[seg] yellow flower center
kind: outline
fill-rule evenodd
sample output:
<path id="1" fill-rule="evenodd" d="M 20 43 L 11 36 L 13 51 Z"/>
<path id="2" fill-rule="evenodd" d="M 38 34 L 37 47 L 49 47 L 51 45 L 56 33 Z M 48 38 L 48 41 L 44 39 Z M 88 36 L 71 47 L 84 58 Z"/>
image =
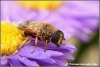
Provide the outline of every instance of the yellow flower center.
<path id="1" fill-rule="evenodd" d="M 23 38 L 23 33 L 24 35 L 23 31 L 20 30 L 12 24 L 10 23 L 4 22 L 6 23 L 2 22 L 1 23 L 1 55 L 10 55 L 15 53 L 18 49 L 19 47 L 20 49 L 21 44 L 25 38 L 24 36 Z"/>
<path id="2" fill-rule="evenodd" d="M 53 10 L 60 6 L 62 3 L 62 1 L 18 1 L 18 3 L 24 7 L 32 9 L 43 10 Z"/>

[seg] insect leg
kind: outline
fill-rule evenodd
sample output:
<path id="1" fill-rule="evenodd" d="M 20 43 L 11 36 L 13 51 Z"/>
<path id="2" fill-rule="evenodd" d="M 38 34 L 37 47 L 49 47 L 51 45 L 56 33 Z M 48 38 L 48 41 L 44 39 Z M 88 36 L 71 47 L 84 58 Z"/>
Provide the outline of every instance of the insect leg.
<path id="1" fill-rule="evenodd" d="M 15 54 L 19 51 L 17 49 L 13 54 Z"/>
<path id="2" fill-rule="evenodd" d="M 50 41 L 51 43 L 51 39 L 50 37 Z"/>
<path id="3" fill-rule="evenodd" d="M 31 41 L 30 38 L 30 36 L 27 36 L 26 38 L 19 47 L 19 48 L 23 46 L 25 44 L 26 44 Z"/>
<path id="4" fill-rule="evenodd" d="M 32 53 L 36 50 L 38 41 L 38 37 L 37 36 L 35 40 L 35 44 L 34 51 Z"/>
<path id="5" fill-rule="evenodd" d="M 46 52 L 47 46 L 47 44 L 48 40 L 46 40 L 44 48 L 44 52 Z"/>
<path id="6" fill-rule="evenodd" d="M 37 38 L 36 36 L 35 45 L 37 45 L 38 40 L 38 36 Z"/>

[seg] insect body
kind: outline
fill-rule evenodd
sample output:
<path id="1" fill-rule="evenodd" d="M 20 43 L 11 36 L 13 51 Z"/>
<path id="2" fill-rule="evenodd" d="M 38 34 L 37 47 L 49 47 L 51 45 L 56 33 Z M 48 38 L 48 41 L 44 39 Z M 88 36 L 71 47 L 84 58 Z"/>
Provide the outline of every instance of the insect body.
<path id="1" fill-rule="evenodd" d="M 26 21 L 21 23 L 18 25 L 18 27 L 19 29 L 24 31 L 25 36 L 30 36 L 34 38 L 36 38 L 35 43 L 35 45 L 37 45 L 37 41 L 40 40 L 44 42 L 45 44 L 44 51 L 46 51 L 46 47 L 47 43 L 52 42 L 53 43 L 58 47 L 61 45 L 63 40 L 65 39 L 64 36 L 63 32 L 57 29 L 57 28 L 50 24 L 42 22 L 40 23 L 35 22 L 37 21 Z M 35 48 L 34 52 L 36 50 L 36 46 Z"/>

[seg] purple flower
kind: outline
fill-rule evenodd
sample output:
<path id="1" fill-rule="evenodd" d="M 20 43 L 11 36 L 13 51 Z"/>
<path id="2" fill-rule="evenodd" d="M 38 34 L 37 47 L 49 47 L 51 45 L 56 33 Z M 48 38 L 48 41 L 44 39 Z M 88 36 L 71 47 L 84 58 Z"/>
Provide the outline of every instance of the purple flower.
<path id="1" fill-rule="evenodd" d="M 17 3 L 15 2 L 17 1 L 12 2 L 14 1 L 7 2 L 9 1 L 2 1 L 1 4 L 1 20 L 4 20 L 9 19 L 11 21 L 15 22 L 29 20 L 35 20 L 39 22 L 40 22 L 44 21 L 49 23 L 53 25 L 64 32 L 65 36 L 66 40 L 67 39 L 74 35 L 75 36 L 82 40 L 82 41 L 87 42 L 89 39 L 89 34 L 94 31 L 98 28 L 99 20 L 99 1 L 63 1 L 61 5 L 54 10 L 50 10 L 48 9 L 44 10 L 40 10 L 39 7 L 37 10 L 33 9 L 29 9 L 22 6 Z M 43 6 L 41 5 L 40 5 L 41 7 Z"/>
<path id="2" fill-rule="evenodd" d="M 42 66 L 40 65 L 45 66 L 67 66 L 68 62 L 67 64 L 67 60 L 74 60 L 74 57 L 70 55 L 73 53 L 77 50 L 75 46 L 70 44 L 62 44 L 60 45 L 62 46 L 58 47 L 54 44 L 52 43 L 48 43 L 47 45 L 47 49 L 45 53 L 44 50 L 44 44 L 45 46 L 44 42 L 38 40 L 37 47 L 37 48 L 34 52 L 35 46 L 35 39 L 33 38 L 32 37 L 31 42 L 27 43 L 24 43 L 24 45 L 22 45 L 25 39 L 24 35 L 23 37 L 24 33 L 22 30 L 20 30 L 11 23 L 6 23 L 8 22 L 1 21 L 1 52 L 0 57 L 1 55 L 0 59 L 1 57 L 1 66 Z"/>
<path id="3" fill-rule="evenodd" d="M 48 44 L 46 52 L 44 52 L 44 43 L 40 41 L 38 42 L 38 46 L 35 52 L 33 52 L 34 48 L 34 39 L 32 39 L 32 41 L 28 44 L 19 49 L 18 53 L 12 55 L 6 56 L 1 56 L 1 65 L 4 66 L 41 66 L 39 65 L 48 66 L 67 66 L 67 61 L 68 59 L 73 60 L 75 59 L 70 55 L 76 51 L 76 47 L 70 44 L 62 44 L 62 46 L 58 48 L 59 47 L 55 47 L 57 46 L 51 43 Z"/>

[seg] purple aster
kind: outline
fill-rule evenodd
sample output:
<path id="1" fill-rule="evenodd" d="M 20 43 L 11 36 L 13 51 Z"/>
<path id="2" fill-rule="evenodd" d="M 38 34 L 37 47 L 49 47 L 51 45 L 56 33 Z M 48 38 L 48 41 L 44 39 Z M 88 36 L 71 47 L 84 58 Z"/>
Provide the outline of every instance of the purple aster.
<path id="1" fill-rule="evenodd" d="M 47 45 L 47 49 L 45 53 L 44 50 L 44 45 L 45 45 L 42 41 L 38 41 L 37 46 L 37 48 L 34 52 L 35 46 L 35 39 L 33 38 L 32 37 L 31 42 L 27 43 L 22 46 L 21 45 L 23 42 L 25 38 L 24 36 L 23 38 L 23 31 L 20 30 L 10 23 L 7 23 L 3 21 L 1 23 L 1 55 L 0 53 L 1 61 L 1 66 L 42 66 L 40 65 L 45 66 L 67 66 L 68 62 L 67 64 L 67 60 L 74 60 L 74 57 L 70 55 L 73 53 L 77 50 L 75 46 L 70 44 L 60 44 L 62 45 L 58 48 L 55 44 L 51 43 L 48 43 Z"/>
<path id="2" fill-rule="evenodd" d="M 76 47 L 70 44 L 62 44 L 62 46 L 58 48 L 57 46 L 51 43 L 49 43 L 47 47 L 47 51 L 45 53 L 44 50 L 44 43 L 40 41 L 38 42 L 38 46 L 35 52 L 33 52 L 34 48 L 34 42 L 35 42 L 33 38 L 32 41 L 28 44 L 27 44 L 19 49 L 18 53 L 12 55 L 6 56 L 1 56 L 1 65 L 4 66 L 41 66 L 39 65 L 48 66 L 67 66 L 67 61 L 68 59 L 73 60 L 75 60 L 73 59 L 75 58 L 70 55 L 76 51 Z"/>
<path id="3" fill-rule="evenodd" d="M 13 22 L 16 22 L 28 20 L 35 20 L 39 22 L 40 22 L 44 21 L 49 23 L 53 25 L 64 32 L 65 36 L 66 39 L 70 38 L 73 35 L 77 37 L 81 40 L 85 42 L 87 42 L 89 39 L 89 34 L 92 32 L 97 30 L 99 22 L 98 19 L 99 21 L 99 1 L 63 1 L 61 5 L 56 9 L 51 11 L 52 10 L 44 10 L 36 9 L 38 10 L 26 8 L 22 6 L 17 3 L 15 2 L 17 1 L 12 2 L 14 1 L 2 1 L 1 4 L 1 20 L 5 20 L 8 19 Z"/>

